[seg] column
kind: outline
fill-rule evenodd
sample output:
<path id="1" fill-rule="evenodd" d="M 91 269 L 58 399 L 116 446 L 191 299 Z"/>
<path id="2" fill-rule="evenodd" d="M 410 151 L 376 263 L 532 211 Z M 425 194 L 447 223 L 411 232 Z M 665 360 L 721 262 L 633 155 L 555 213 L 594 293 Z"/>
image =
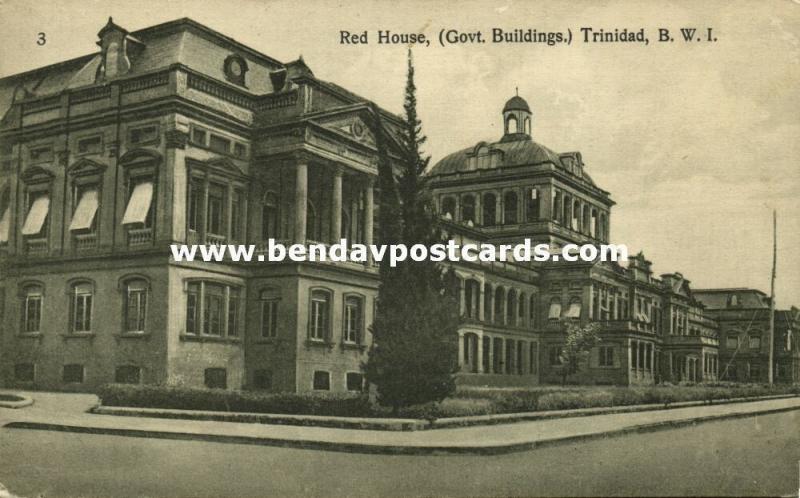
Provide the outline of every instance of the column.
<path id="1" fill-rule="evenodd" d="M 502 208 L 502 198 L 503 192 L 501 191 L 496 193 L 496 211 L 495 215 L 496 219 L 496 225 L 500 225 L 504 224 L 504 214 Z"/>
<path id="2" fill-rule="evenodd" d="M 206 171 L 203 184 L 204 186 L 203 199 L 203 203 L 201 212 L 199 217 L 200 227 L 200 232 L 201 236 L 200 239 L 202 244 L 207 244 L 207 230 L 208 224 L 207 219 L 210 182 L 207 170 Z"/>
<path id="3" fill-rule="evenodd" d="M 478 335 L 477 343 L 476 366 L 476 370 L 479 374 L 484 372 L 483 367 L 483 358 L 484 354 L 483 347 L 483 334 Z"/>
<path id="4" fill-rule="evenodd" d="M 489 304 L 487 312 L 488 312 L 487 317 L 487 322 L 494 323 L 494 304 L 495 294 L 493 286 L 489 285 Z"/>
<path id="5" fill-rule="evenodd" d="M 233 203 L 234 191 L 233 186 L 230 182 L 227 184 L 226 205 L 226 239 L 228 243 L 232 243 L 232 238 L 233 232 L 232 227 L 234 222 L 240 223 L 243 221 L 239 219 L 234 220 L 233 215 Z"/>
<path id="6" fill-rule="evenodd" d="M 464 339 L 463 334 L 459 332 L 458 337 L 458 362 L 459 370 L 463 369 L 464 363 Z"/>
<path id="7" fill-rule="evenodd" d="M 340 166 L 335 166 L 333 173 L 333 186 L 331 210 L 331 243 L 338 243 L 342 235 L 341 231 L 342 209 L 342 181 L 343 171 Z"/>
<path id="8" fill-rule="evenodd" d="M 364 214 L 365 218 L 364 223 L 364 242 L 367 246 L 373 244 L 373 233 L 374 229 L 373 225 L 374 221 L 374 177 L 370 177 L 367 182 L 365 193 L 365 210 Z M 367 260 L 372 261 L 370 255 Z M 368 254 L 371 255 L 371 251 L 368 251 Z"/>
<path id="9" fill-rule="evenodd" d="M 488 350 L 486 353 L 488 357 L 487 366 L 488 364 L 488 371 L 485 373 L 494 373 L 494 339 L 492 336 L 488 336 Z"/>
<path id="10" fill-rule="evenodd" d="M 655 375 L 654 374 L 656 369 L 655 360 L 655 349 L 654 344 L 650 344 L 650 356 L 651 374 Z"/>
<path id="11" fill-rule="evenodd" d="M 484 297 L 485 289 L 485 284 L 483 281 L 479 281 L 479 292 L 477 293 L 478 297 L 478 320 L 483 322 L 485 318 L 485 295 Z"/>
<path id="12" fill-rule="evenodd" d="M 500 367 L 497 373 L 504 374 L 508 371 L 508 366 L 506 361 L 507 357 L 506 350 L 507 352 L 507 343 L 505 339 L 501 339 L 500 344 L 501 342 L 500 360 L 499 365 Z"/>
<path id="13" fill-rule="evenodd" d="M 463 316 L 466 312 L 466 302 L 465 293 L 466 279 L 459 279 L 459 285 L 460 303 L 459 314 Z"/>
<path id="14" fill-rule="evenodd" d="M 294 235 L 294 242 L 304 244 L 306 240 L 307 219 L 308 177 L 308 167 L 305 161 L 300 161 L 296 166 L 295 197 L 295 212 Z"/>

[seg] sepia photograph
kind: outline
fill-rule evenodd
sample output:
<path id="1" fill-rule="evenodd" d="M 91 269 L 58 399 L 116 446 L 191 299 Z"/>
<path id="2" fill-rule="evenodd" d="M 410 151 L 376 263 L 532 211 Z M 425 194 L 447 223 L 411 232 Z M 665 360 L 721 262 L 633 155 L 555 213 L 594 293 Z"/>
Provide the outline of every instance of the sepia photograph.
<path id="1" fill-rule="evenodd" d="M 228 0 L 66 0 L 0 1 L 0 498 L 71 497 L 367 497 L 800 496 L 800 0 L 404 0 Z"/>

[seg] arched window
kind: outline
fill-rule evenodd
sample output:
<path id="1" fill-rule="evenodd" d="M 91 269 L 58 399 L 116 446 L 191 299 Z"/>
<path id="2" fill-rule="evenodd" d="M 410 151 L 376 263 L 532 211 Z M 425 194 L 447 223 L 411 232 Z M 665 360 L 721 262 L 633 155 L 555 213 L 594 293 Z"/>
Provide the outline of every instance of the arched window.
<path id="1" fill-rule="evenodd" d="M 526 221 L 530 222 L 538 220 L 540 216 L 540 206 L 539 193 L 537 187 L 532 187 L 527 190 L 526 211 Z"/>
<path id="2" fill-rule="evenodd" d="M 524 123 L 524 132 L 529 135 L 531 134 L 531 122 L 530 118 L 526 117 Z"/>
<path id="3" fill-rule="evenodd" d="M 517 304 L 517 294 L 515 290 L 511 289 L 508 294 L 506 302 L 506 311 L 507 323 L 513 325 L 517 325 L 517 314 L 516 310 Z"/>
<path id="4" fill-rule="evenodd" d="M 92 320 L 93 294 L 93 287 L 91 283 L 87 282 L 80 282 L 72 285 L 70 291 L 71 297 L 70 316 L 71 328 L 72 332 L 91 332 Z"/>
<path id="5" fill-rule="evenodd" d="M 579 231 L 581 228 L 581 207 L 580 203 L 577 199 L 573 201 L 572 217 L 571 226 L 572 230 Z"/>
<path id="6" fill-rule="evenodd" d="M 495 323 L 501 324 L 503 323 L 504 309 L 505 303 L 504 303 L 506 291 L 503 287 L 498 287 L 495 289 L 493 317 Z"/>
<path id="7" fill-rule="evenodd" d="M 278 319 L 280 296 L 279 292 L 275 289 L 267 289 L 261 291 L 259 296 L 260 300 L 261 324 L 261 338 L 273 338 L 277 336 L 278 326 Z"/>
<path id="8" fill-rule="evenodd" d="M 344 207 L 341 211 L 341 236 L 350 242 L 353 238 L 351 234 L 351 219 L 350 215 Z"/>
<path id="9" fill-rule="evenodd" d="M 552 207 L 553 217 L 554 221 L 561 222 L 562 218 L 562 196 L 561 191 L 555 190 L 553 196 L 553 209 Z"/>
<path id="10" fill-rule="evenodd" d="M 445 219 L 451 220 L 455 220 L 455 199 L 452 197 L 446 197 L 442 199 L 441 209 L 442 215 Z"/>
<path id="11" fill-rule="evenodd" d="M 125 326 L 123 330 L 127 333 L 141 333 L 145 331 L 147 307 L 148 285 L 146 281 L 142 279 L 133 279 L 126 282 L 124 287 L 125 297 L 124 314 L 123 312 Z"/>
<path id="12" fill-rule="evenodd" d="M 278 202 L 278 198 L 276 194 L 272 192 L 267 192 L 264 197 L 264 202 L 262 208 L 262 238 L 265 242 L 270 239 L 275 239 L 279 238 L 279 230 L 278 225 L 279 219 Z"/>
<path id="13" fill-rule="evenodd" d="M 532 294 L 529 298 L 528 310 L 529 320 L 529 328 L 535 328 L 536 320 L 536 307 L 535 294 Z"/>
<path id="14" fill-rule="evenodd" d="M 507 133 L 510 134 L 517 133 L 518 131 L 518 122 L 516 117 L 512 115 L 508 117 L 507 122 Z"/>
<path id="15" fill-rule="evenodd" d="M 306 239 L 313 241 L 322 241 L 321 230 L 321 224 L 317 212 L 313 203 L 309 200 L 307 203 L 306 230 Z"/>
<path id="16" fill-rule="evenodd" d="M 595 238 L 599 237 L 598 236 L 598 213 L 596 209 L 592 209 L 590 217 L 590 235 Z"/>
<path id="17" fill-rule="evenodd" d="M 330 339 L 330 323 L 331 301 L 331 294 L 328 290 L 316 289 L 311 292 L 310 298 L 309 317 L 309 338 L 314 341 L 326 341 Z"/>
<path id="18" fill-rule="evenodd" d="M 40 332 L 43 298 L 43 288 L 39 285 L 32 284 L 25 287 L 23 291 L 22 322 L 22 329 L 24 333 L 36 333 Z"/>
<path id="19" fill-rule="evenodd" d="M 475 197 L 472 195 L 465 195 L 462 199 L 462 205 L 461 207 L 462 213 L 461 222 L 470 222 L 475 223 Z"/>
<path id="20" fill-rule="evenodd" d="M 517 213 L 517 207 L 518 201 L 516 192 L 512 191 L 509 191 L 504 194 L 504 224 L 515 224 L 518 222 Z"/>
<path id="21" fill-rule="evenodd" d="M 568 195 L 564 194 L 562 198 L 562 222 L 564 226 L 568 227 L 570 226 L 572 214 L 571 215 L 572 203 L 572 198 Z"/>
<path id="22" fill-rule="evenodd" d="M 495 194 L 491 193 L 487 193 L 483 195 L 482 206 L 482 224 L 485 226 L 493 226 L 497 224 L 496 215 L 496 198 Z"/>

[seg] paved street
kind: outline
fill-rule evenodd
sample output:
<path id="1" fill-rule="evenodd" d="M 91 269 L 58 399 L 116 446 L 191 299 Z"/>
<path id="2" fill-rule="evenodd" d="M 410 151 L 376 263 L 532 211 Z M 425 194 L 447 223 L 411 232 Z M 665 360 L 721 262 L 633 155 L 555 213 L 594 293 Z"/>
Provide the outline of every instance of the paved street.
<path id="1" fill-rule="evenodd" d="M 445 495 L 449 496 L 558 495 L 674 495 L 678 494 L 755 495 L 791 495 L 798 490 L 798 462 L 800 458 L 800 411 L 711 422 L 689 427 L 546 448 L 500 456 L 397 456 L 367 455 L 258 446 L 76 434 L 0 428 L 0 481 L 19 496 L 74 496 L 272 496 L 281 495 L 396 496 Z"/>

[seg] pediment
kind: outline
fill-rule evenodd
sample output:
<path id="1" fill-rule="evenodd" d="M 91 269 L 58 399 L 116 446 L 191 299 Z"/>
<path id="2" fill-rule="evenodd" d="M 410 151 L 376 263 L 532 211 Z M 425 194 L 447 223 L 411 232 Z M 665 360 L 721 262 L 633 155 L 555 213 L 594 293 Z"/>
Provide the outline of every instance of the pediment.
<path id="1" fill-rule="evenodd" d="M 371 146 L 375 146 L 375 139 L 374 134 L 367 123 L 357 114 L 354 113 L 347 115 L 321 119 L 317 122 L 326 129 L 331 130 L 344 135 L 351 139 Z"/>
<path id="2" fill-rule="evenodd" d="M 143 164 L 148 163 L 160 164 L 162 160 L 162 156 L 158 153 L 150 149 L 142 148 L 136 148 L 128 151 L 120 157 L 119 164 L 126 166 Z"/>
<path id="3" fill-rule="evenodd" d="M 216 169 L 228 173 L 232 173 L 237 175 L 244 176 L 245 174 L 232 160 L 225 157 L 217 157 L 205 161 L 202 163 L 213 169 Z"/>
<path id="4" fill-rule="evenodd" d="M 68 168 L 68 172 L 73 175 L 81 175 L 101 173 L 107 168 L 107 165 L 87 158 L 77 161 Z"/>
<path id="5" fill-rule="evenodd" d="M 20 178 L 26 183 L 33 183 L 48 182 L 52 180 L 55 175 L 50 171 L 39 166 L 31 166 L 26 169 L 21 173 Z"/>

